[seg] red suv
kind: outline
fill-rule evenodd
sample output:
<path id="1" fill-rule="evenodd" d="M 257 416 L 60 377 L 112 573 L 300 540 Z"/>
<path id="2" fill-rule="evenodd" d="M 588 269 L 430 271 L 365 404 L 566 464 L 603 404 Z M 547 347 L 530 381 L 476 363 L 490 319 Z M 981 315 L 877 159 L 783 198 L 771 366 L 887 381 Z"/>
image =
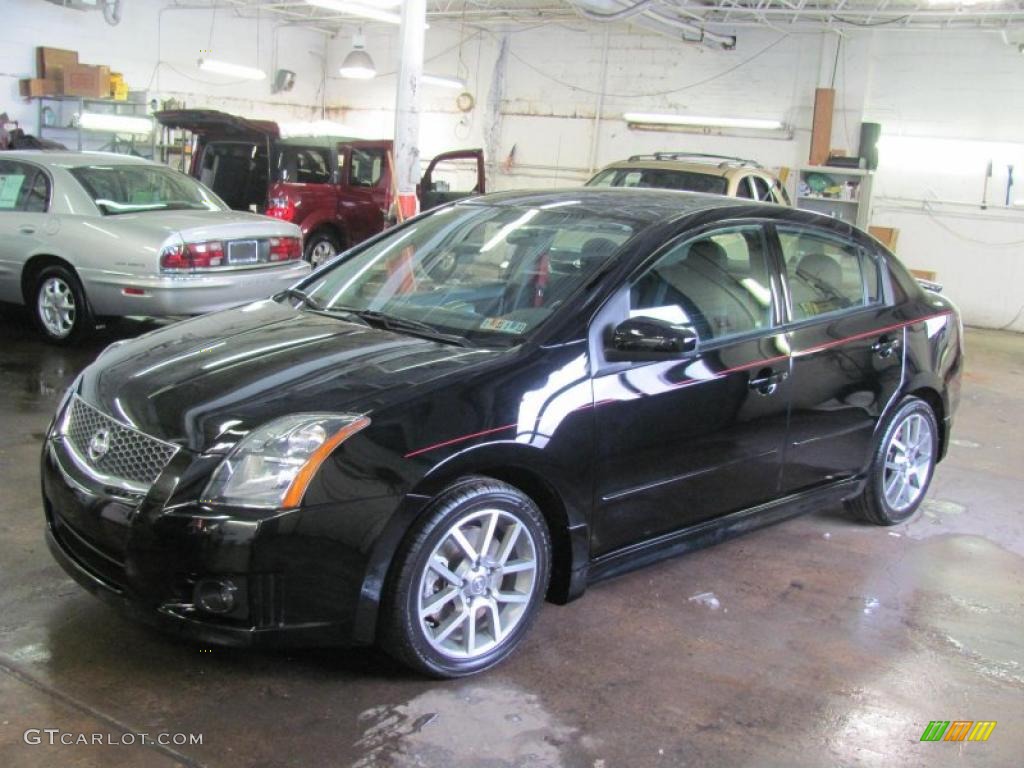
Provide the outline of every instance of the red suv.
<path id="1" fill-rule="evenodd" d="M 394 144 L 389 140 L 358 140 L 343 136 L 282 138 L 278 124 L 269 121 L 249 120 L 214 110 L 189 109 L 157 112 L 156 119 L 167 128 L 191 131 L 192 149 L 188 173 L 218 194 L 232 209 L 254 211 L 295 223 L 303 230 L 305 259 L 315 266 L 384 229 L 393 194 L 390 154 Z M 418 187 L 422 211 L 449 201 L 486 192 L 482 149 L 446 152 L 432 159 Z"/>

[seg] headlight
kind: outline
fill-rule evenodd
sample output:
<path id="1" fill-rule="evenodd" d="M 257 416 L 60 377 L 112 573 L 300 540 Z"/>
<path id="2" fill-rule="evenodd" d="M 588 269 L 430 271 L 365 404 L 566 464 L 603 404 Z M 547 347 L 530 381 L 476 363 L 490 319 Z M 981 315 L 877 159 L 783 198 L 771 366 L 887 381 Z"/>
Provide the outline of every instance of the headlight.
<path id="1" fill-rule="evenodd" d="M 213 475 L 202 496 L 203 502 L 266 508 L 288 508 L 298 506 L 317 469 L 338 445 L 370 424 L 369 418 L 356 414 L 312 414 L 293 415 L 274 420 L 252 431 L 240 442 L 222 462 Z"/>

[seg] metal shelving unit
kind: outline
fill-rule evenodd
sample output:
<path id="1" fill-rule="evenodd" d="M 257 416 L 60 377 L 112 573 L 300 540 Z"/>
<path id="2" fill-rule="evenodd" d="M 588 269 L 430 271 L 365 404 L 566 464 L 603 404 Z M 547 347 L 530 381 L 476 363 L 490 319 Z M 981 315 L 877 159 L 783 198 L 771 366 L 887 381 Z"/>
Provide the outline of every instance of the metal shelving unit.
<path id="1" fill-rule="evenodd" d="M 131 94 L 136 98 L 124 101 L 63 96 L 44 96 L 38 98 L 38 136 L 62 143 L 70 149 L 97 151 L 108 151 L 139 155 L 151 159 L 156 156 L 157 129 L 148 137 L 133 136 L 116 132 L 84 130 L 73 124 L 75 115 L 88 112 L 140 117 L 149 116 L 144 91 Z"/>
<path id="2" fill-rule="evenodd" d="M 873 174 L 868 170 L 827 166 L 801 166 L 798 173 L 796 201 L 797 208 L 815 211 L 842 220 L 867 231 L 870 218 L 871 199 L 873 182 Z M 834 184 L 840 186 L 846 191 L 837 195 L 822 193 L 800 193 L 801 186 L 810 174 L 819 174 L 831 178 Z"/>

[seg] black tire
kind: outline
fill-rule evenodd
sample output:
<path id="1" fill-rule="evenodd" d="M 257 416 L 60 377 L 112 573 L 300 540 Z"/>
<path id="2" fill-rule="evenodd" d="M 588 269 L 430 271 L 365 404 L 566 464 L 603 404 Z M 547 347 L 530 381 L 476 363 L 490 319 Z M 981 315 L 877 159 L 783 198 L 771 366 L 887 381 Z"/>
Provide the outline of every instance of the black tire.
<path id="1" fill-rule="evenodd" d="M 332 232 L 325 230 L 320 230 L 311 234 L 304 247 L 304 259 L 312 265 L 314 269 L 331 260 L 343 250 L 339 238 Z"/>
<path id="2" fill-rule="evenodd" d="M 36 275 L 28 303 L 36 326 L 49 343 L 62 346 L 74 344 L 90 335 L 95 330 L 95 318 L 81 283 L 73 271 L 64 266 L 55 264 L 45 267 Z M 62 313 L 53 302 L 69 298 L 74 307 Z"/>
<path id="3" fill-rule="evenodd" d="M 876 443 L 864 488 L 861 494 L 846 501 L 847 508 L 875 525 L 890 526 L 907 521 L 915 514 L 926 496 L 933 475 L 939 447 L 939 431 L 936 417 L 930 405 L 917 397 L 907 396 L 887 419 Z M 930 428 L 930 460 L 925 479 L 919 483 L 917 495 L 906 507 L 895 508 L 887 498 L 885 490 L 886 478 L 886 463 L 894 436 L 904 423 L 910 419 L 920 417 Z"/>
<path id="4" fill-rule="evenodd" d="M 544 517 L 530 498 L 512 486 L 490 478 L 471 477 L 458 482 L 440 494 L 410 530 L 396 555 L 383 595 L 380 631 L 381 646 L 391 655 L 408 666 L 429 676 L 440 678 L 455 678 L 474 674 L 500 663 L 514 651 L 528 630 L 545 598 L 550 576 L 551 549 L 550 536 Z M 421 591 L 428 575 L 434 574 L 427 566 L 438 547 L 443 545 L 456 522 L 483 510 L 496 510 L 519 521 L 528 533 L 536 565 L 530 596 L 511 630 L 490 649 L 473 658 L 456 659 L 439 651 L 428 639 L 419 614 Z M 461 590 L 456 589 L 460 596 L 450 602 L 457 606 L 457 600 L 465 601 Z M 499 550 L 501 543 L 494 539 Z"/>

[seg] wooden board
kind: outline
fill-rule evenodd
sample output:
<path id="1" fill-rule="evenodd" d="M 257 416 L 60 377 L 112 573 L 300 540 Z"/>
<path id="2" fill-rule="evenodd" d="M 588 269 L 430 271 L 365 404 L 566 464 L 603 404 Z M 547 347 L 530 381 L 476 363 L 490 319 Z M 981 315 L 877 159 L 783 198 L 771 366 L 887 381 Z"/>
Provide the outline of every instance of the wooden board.
<path id="1" fill-rule="evenodd" d="M 830 88 L 817 88 L 815 94 L 809 161 L 811 165 L 824 165 L 829 157 L 835 95 L 835 90 Z"/>

